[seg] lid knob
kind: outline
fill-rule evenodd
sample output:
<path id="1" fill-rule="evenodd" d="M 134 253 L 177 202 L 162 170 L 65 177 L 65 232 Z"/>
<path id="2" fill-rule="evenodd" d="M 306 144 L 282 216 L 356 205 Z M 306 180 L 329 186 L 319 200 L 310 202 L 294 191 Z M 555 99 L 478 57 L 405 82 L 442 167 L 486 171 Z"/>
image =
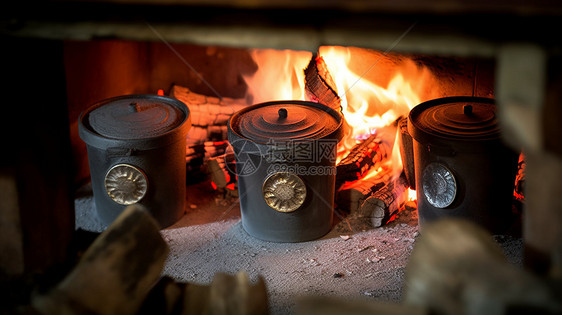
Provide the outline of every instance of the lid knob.
<path id="1" fill-rule="evenodd" d="M 130 111 L 133 112 L 140 112 L 140 109 L 141 111 L 139 104 L 137 102 L 133 102 L 129 104 L 130 107 Z"/>
<path id="2" fill-rule="evenodd" d="M 287 109 L 283 108 L 280 108 L 278 111 L 279 119 L 283 119 L 287 118 L 288 113 Z"/>
<path id="3" fill-rule="evenodd" d="M 468 104 L 463 106 L 463 110 L 464 114 L 468 116 L 472 115 L 473 111 L 473 106 Z"/>

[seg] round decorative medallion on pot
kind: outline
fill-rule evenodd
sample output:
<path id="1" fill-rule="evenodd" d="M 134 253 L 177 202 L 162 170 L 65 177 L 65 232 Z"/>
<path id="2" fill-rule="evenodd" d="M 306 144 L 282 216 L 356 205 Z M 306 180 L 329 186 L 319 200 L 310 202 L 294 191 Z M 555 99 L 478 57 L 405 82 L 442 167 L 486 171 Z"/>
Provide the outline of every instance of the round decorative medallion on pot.
<path id="1" fill-rule="evenodd" d="M 408 130 L 413 139 L 415 174 L 419 219 L 422 226 L 424 222 L 447 216 L 463 217 L 480 224 L 493 232 L 503 232 L 514 222 L 511 208 L 518 153 L 508 148 L 502 141 L 496 115 L 496 107 L 493 99 L 474 97 L 448 97 L 433 100 L 419 104 L 411 110 L 408 119 Z"/>
<path id="2" fill-rule="evenodd" d="M 296 210 L 304 203 L 306 196 L 306 187 L 301 179 L 296 175 L 288 173 L 283 173 L 279 172 L 271 175 L 264 181 L 263 192 L 264 199 L 270 207 L 280 212 L 291 212 Z"/>
<path id="3" fill-rule="evenodd" d="M 185 151 L 186 136 L 191 124 L 188 108 L 180 101 L 166 97 L 153 95 L 126 95 L 100 101 L 83 112 L 79 120 L 79 135 L 87 145 L 94 198 L 98 214 L 105 224 L 110 224 L 123 210 L 128 205 L 135 203 L 142 203 L 163 227 L 173 224 L 183 215 L 185 206 L 185 184 L 186 180 Z"/>
<path id="4" fill-rule="evenodd" d="M 425 198 L 432 206 L 439 208 L 445 208 L 452 204 L 456 195 L 456 181 L 451 171 L 446 167 L 438 163 L 432 163 L 425 168 L 423 174 L 422 185 Z"/>
<path id="5" fill-rule="evenodd" d="M 128 205 L 136 203 L 142 199 L 146 193 L 148 188 L 148 182 L 146 177 L 142 171 L 132 165 L 124 164 L 118 164 L 111 168 L 106 174 L 104 183 L 106 191 L 110 198 L 116 202 L 123 205 Z"/>
<path id="6" fill-rule="evenodd" d="M 235 152 L 237 174 L 243 227 L 251 235 L 264 240 L 279 242 L 296 242 L 312 240 L 323 236 L 331 229 L 335 183 L 336 146 L 342 135 L 343 117 L 340 113 L 322 104 L 302 101 L 275 101 L 250 106 L 234 114 L 228 122 L 228 138 Z"/>

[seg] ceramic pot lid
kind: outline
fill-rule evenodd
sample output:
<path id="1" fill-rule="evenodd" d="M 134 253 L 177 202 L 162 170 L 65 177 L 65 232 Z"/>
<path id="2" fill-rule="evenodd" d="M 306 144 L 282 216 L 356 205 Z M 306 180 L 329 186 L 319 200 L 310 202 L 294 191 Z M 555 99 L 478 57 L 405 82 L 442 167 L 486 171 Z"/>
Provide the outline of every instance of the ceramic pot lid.
<path id="1" fill-rule="evenodd" d="M 340 131 L 343 121 L 341 114 L 334 110 L 324 105 L 312 102 L 298 101 L 277 101 L 254 105 L 246 108 L 233 115 L 229 124 L 230 129 L 243 138 L 262 143 L 267 143 L 273 140 L 278 143 L 293 141 L 302 141 L 326 138 L 341 138 Z"/>
<path id="2" fill-rule="evenodd" d="M 409 115 L 409 131 L 413 138 L 420 142 L 425 143 L 429 141 L 443 140 L 456 141 L 478 141 L 497 140 L 500 136 L 500 131 L 496 115 L 496 107 L 492 99 L 475 97 L 448 97 L 433 100 L 420 104 L 412 109 Z"/>
<path id="3" fill-rule="evenodd" d="M 174 100 L 168 98 L 149 95 L 137 95 L 132 97 L 124 97 L 111 99 L 110 101 L 99 106 L 88 113 L 87 121 L 92 130 L 104 137 L 115 139 L 142 139 L 155 137 L 166 133 L 176 128 L 184 122 L 186 118 L 185 112 L 176 105 Z"/>

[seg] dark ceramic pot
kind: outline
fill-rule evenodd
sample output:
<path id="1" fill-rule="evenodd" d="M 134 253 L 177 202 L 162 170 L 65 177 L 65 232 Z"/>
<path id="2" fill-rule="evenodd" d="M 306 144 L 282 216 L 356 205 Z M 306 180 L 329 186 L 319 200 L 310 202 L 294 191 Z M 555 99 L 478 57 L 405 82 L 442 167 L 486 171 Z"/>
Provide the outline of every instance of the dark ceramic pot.
<path id="1" fill-rule="evenodd" d="M 317 239 L 331 230 L 334 201 L 336 146 L 342 134 L 343 117 L 340 113 L 322 104 L 300 101 L 274 101 L 250 106 L 234 114 L 228 122 L 228 137 L 236 156 L 236 167 L 243 227 L 251 235 L 259 239 L 276 242 L 298 242 Z"/>
<path id="2" fill-rule="evenodd" d="M 87 146 L 92 185 L 97 211 L 102 222 L 109 225 L 122 212 L 127 205 L 138 203 L 146 207 L 163 228 L 175 223 L 184 213 L 186 172 L 185 157 L 186 135 L 191 125 L 189 111 L 185 104 L 177 100 L 165 97 L 152 95 L 126 95 L 100 101 L 83 112 L 79 120 L 79 134 Z"/>
<path id="3" fill-rule="evenodd" d="M 408 130 L 413 139 L 415 174 L 415 185 L 417 192 L 418 214 L 421 227 L 427 222 L 443 217 L 460 217 L 474 221 L 494 233 L 503 233 L 513 224 L 512 205 L 515 176 L 519 154 L 508 148 L 502 141 L 496 115 L 496 107 L 493 99 L 474 97 L 447 97 L 422 103 L 412 109 L 408 118 Z"/>

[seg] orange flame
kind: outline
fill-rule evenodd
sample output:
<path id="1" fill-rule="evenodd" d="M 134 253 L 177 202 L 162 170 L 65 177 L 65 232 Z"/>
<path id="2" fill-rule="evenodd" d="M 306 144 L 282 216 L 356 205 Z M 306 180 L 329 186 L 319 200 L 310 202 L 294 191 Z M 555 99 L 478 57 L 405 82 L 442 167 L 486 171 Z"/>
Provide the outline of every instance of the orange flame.
<path id="1" fill-rule="evenodd" d="M 255 49 L 249 52 L 258 66 L 258 70 L 254 74 L 243 76 L 248 88 L 247 94 L 246 98 L 253 104 L 276 100 L 305 100 L 304 85 L 304 70 L 312 56 L 312 52 L 304 51 L 281 50 L 265 49 Z"/>
<path id="2" fill-rule="evenodd" d="M 427 69 L 418 67 L 412 60 L 405 58 L 390 57 L 384 54 L 363 49 L 332 46 L 328 46 L 319 48 L 319 53 L 323 58 L 334 79 L 338 93 L 342 99 L 342 106 L 344 117 L 351 128 L 348 132 L 348 136 L 344 139 L 343 144 L 348 150 L 356 144 L 358 139 L 375 132 L 377 128 L 389 125 L 399 117 L 407 115 L 411 108 L 420 103 L 420 96 L 421 89 L 431 74 Z"/>

